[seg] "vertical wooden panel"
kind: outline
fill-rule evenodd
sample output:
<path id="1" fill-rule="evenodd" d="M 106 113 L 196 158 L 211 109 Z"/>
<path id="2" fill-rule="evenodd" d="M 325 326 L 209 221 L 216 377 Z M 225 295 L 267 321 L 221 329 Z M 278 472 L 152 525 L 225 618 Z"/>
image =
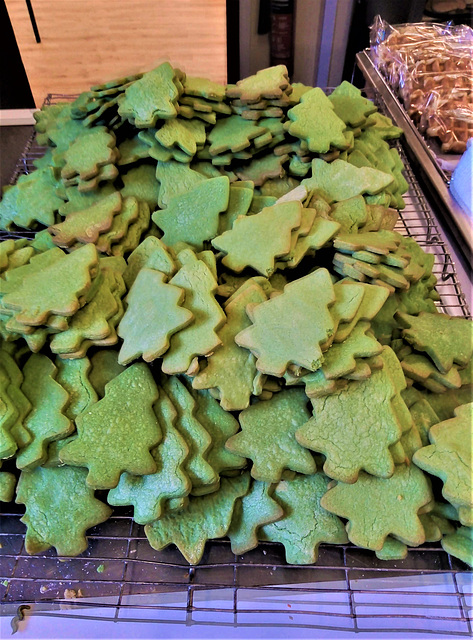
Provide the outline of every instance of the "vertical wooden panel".
<path id="1" fill-rule="evenodd" d="M 24 0 L 5 0 L 36 104 L 40 106 L 47 93 L 78 93 L 99 82 L 115 77 L 152 68 L 165 58 L 191 75 L 202 75 L 216 81 L 226 82 L 226 0 L 31 0 L 42 42 L 37 45 Z"/>

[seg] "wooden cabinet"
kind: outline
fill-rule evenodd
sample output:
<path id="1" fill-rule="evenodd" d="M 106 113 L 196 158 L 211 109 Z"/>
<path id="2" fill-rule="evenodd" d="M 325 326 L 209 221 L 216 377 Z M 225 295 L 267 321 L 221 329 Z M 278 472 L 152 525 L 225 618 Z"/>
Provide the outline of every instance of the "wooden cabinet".
<path id="1" fill-rule="evenodd" d="M 166 59 L 190 75 L 202 75 L 216 81 L 226 82 L 226 0 L 31 0 L 41 41 L 36 43 L 25 0 L 5 0 L 36 105 L 40 106 L 48 93 L 80 93 L 98 82 L 142 70 L 150 69 Z"/>

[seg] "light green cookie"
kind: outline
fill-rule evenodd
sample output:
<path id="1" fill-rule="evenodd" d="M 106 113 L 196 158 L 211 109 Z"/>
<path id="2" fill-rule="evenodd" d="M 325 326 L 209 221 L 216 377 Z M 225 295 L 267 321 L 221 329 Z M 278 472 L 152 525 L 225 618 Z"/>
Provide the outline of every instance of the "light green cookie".
<path id="1" fill-rule="evenodd" d="M 358 546 L 378 551 L 382 549 L 387 537 L 391 534 L 409 546 L 418 546 L 425 541 L 424 529 L 418 515 L 419 510 L 433 499 L 430 483 L 422 471 L 413 465 L 397 465 L 391 478 L 378 478 L 361 471 L 358 480 L 353 484 L 338 483 L 335 487 L 328 490 L 321 500 L 321 505 L 329 511 L 349 520 L 347 527 L 347 533 L 350 541 Z"/>
<path id="2" fill-rule="evenodd" d="M 250 266 L 263 276 L 271 276 L 275 269 L 275 259 L 288 254 L 291 248 L 291 231 L 300 226 L 302 206 L 299 202 L 288 202 L 263 209 L 259 214 L 238 218 L 234 223 L 232 229 L 215 238 L 212 242 L 213 247 L 226 254 L 222 260 L 222 264 L 238 273 Z"/>
<path id="3" fill-rule="evenodd" d="M 179 242 L 184 242 L 192 246 L 197 250 L 202 250 L 204 241 L 211 240 L 218 234 L 220 213 L 227 209 L 229 201 L 229 181 L 227 177 L 223 176 L 206 180 L 189 191 L 178 196 L 171 198 L 166 209 L 162 211 L 158 210 L 152 215 L 152 219 L 164 233 L 163 242 L 171 247 Z"/>
<path id="4" fill-rule="evenodd" d="M 332 162 L 328 163 L 321 159 L 313 159 L 312 164 L 312 177 L 303 180 L 302 184 L 306 186 L 308 190 L 313 189 L 320 190 L 322 194 L 330 203 L 345 200 L 365 193 L 376 194 L 386 188 L 393 180 L 392 176 L 372 168 L 358 168 L 342 160 L 337 159 Z"/>
<path id="5" fill-rule="evenodd" d="M 194 321 L 194 314 L 187 308 L 181 306 L 184 301 L 185 293 L 183 289 L 170 283 L 165 283 L 165 277 L 162 272 L 147 268 L 143 268 L 138 274 L 127 297 L 127 309 L 118 328 L 118 334 L 124 341 L 120 351 L 118 360 L 120 364 L 125 365 L 141 356 L 146 362 L 150 362 L 165 353 L 169 348 L 171 335 L 184 328 Z"/>
<path id="6" fill-rule="evenodd" d="M 327 153 L 333 147 L 343 150 L 347 148 L 346 139 L 344 133 L 346 125 L 336 114 L 332 103 L 320 88 L 314 88 L 303 94 L 300 99 L 300 103 L 287 112 L 290 123 L 287 129 L 290 135 L 306 141 L 310 151 L 318 153 Z"/>
<path id="7" fill-rule="evenodd" d="M 432 444 L 417 451 L 414 455 L 413 460 L 416 465 L 432 474 L 441 478 L 444 484 L 441 494 L 456 507 L 465 507 L 471 509 L 473 505 L 473 477 L 471 449 L 473 417 L 473 403 L 458 406 L 455 410 L 455 417 L 432 426 L 429 432 L 429 438 Z M 459 515 L 463 524 L 470 524 L 462 521 L 463 510 Z"/>
<path id="8" fill-rule="evenodd" d="M 69 402 L 65 411 L 65 415 L 71 420 L 75 420 L 78 415 L 87 409 L 99 399 L 88 378 L 88 374 L 91 368 L 91 364 L 88 358 L 84 358 L 72 360 L 63 360 L 60 358 L 56 358 L 57 373 L 56 377 L 56 381 L 65 389 L 69 396 Z"/>
<path id="9" fill-rule="evenodd" d="M 32 354 L 23 369 L 24 380 L 21 389 L 32 407 L 23 424 L 32 437 L 32 441 L 18 452 L 16 462 L 19 469 L 31 470 L 47 460 L 47 446 L 51 442 L 69 435 L 74 431 L 74 426 L 65 414 L 69 399 L 67 391 L 55 380 L 57 369 L 51 360 L 44 355 Z"/>
<path id="10" fill-rule="evenodd" d="M 162 370 L 169 375 L 186 372 L 191 364 L 194 357 L 210 353 L 222 343 L 217 333 L 225 321 L 225 314 L 215 299 L 217 283 L 211 271 L 203 261 L 198 259 L 192 250 L 188 249 L 178 253 L 178 259 L 181 264 L 179 271 L 174 275 L 169 284 L 181 288 L 185 295 L 183 306 L 194 318 L 194 322 L 171 337 L 170 347 L 163 357 Z"/>
<path id="11" fill-rule="evenodd" d="M 176 104 L 179 94 L 178 86 L 175 81 L 177 74 L 167 61 L 156 68 L 144 74 L 140 79 L 133 83 L 126 89 L 124 98 L 120 100 L 118 112 L 122 117 L 127 118 L 138 128 L 147 128 L 154 127 L 158 119 L 167 119 L 176 117 L 177 113 Z"/>
<path id="12" fill-rule="evenodd" d="M 154 474 L 139 476 L 123 473 L 120 477 L 119 485 L 109 492 L 107 499 L 112 506 L 125 506 L 130 504 L 134 506 L 134 520 L 139 524 L 146 524 L 162 517 L 167 501 L 187 496 L 192 486 L 191 482 L 184 470 L 184 463 L 189 453 L 189 447 L 174 425 L 177 419 L 177 412 L 169 398 L 161 388 L 160 395 L 154 406 L 163 436 L 161 443 L 152 453 L 156 461 L 158 469 Z"/>
<path id="13" fill-rule="evenodd" d="M 285 548 L 286 560 L 289 564 L 312 564 L 317 562 L 319 543 L 342 544 L 347 543 L 347 537 L 343 523 L 340 519 L 324 509 L 321 500 L 327 490 L 329 479 L 320 472 L 309 476 L 296 475 L 293 480 L 282 480 L 277 486 L 274 493 L 274 498 L 281 506 L 284 512 L 284 517 L 278 521 L 264 526 L 260 530 L 259 539 L 283 543 Z"/>
<path id="14" fill-rule="evenodd" d="M 128 258 L 127 262 L 127 266 L 123 274 L 124 281 L 128 289 L 130 290 L 139 272 L 143 268 L 147 268 L 162 272 L 169 278 L 173 276 L 176 271 L 176 265 L 173 257 L 164 243 L 159 239 L 153 236 L 147 236 L 131 254 Z"/>
<path id="15" fill-rule="evenodd" d="M 316 464 L 311 454 L 300 446 L 295 439 L 294 435 L 297 429 L 307 421 L 310 415 L 307 406 L 307 398 L 302 390 L 296 389 L 283 391 L 274 395 L 270 400 L 255 403 L 240 413 L 239 418 L 242 431 L 230 438 L 225 446 L 231 451 L 252 460 L 251 475 L 257 480 L 264 482 L 278 482 L 284 470 L 289 469 L 300 473 L 311 474 L 316 472 Z"/>
<path id="16" fill-rule="evenodd" d="M 124 369 L 123 365 L 118 364 L 118 352 L 111 349 L 105 349 L 96 352 L 91 358 L 91 369 L 88 377 L 93 387 L 101 399 L 105 394 L 105 387 L 108 382 L 120 374 Z"/>
<path id="17" fill-rule="evenodd" d="M 258 544 L 258 531 L 261 526 L 269 524 L 281 519 L 284 514 L 282 507 L 270 496 L 274 491 L 274 485 L 252 480 L 249 491 L 235 506 L 230 527 L 227 534 L 231 542 L 232 552 L 237 555 L 241 555 L 252 549 L 256 548 Z"/>
<path id="18" fill-rule="evenodd" d="M 75 419 L 79 436 L 60 451 L 60 458 L 63 463 L 75 466 L 83 466 L 88 468 L 87 485 L 95 489 L 110 489 L 117 486 L 121 472 L 125 471 L 137 475 L 144 475 L 156 472 L 156 463 L 149 451 L 161 441 L 161 431 L 152 406 L 159 396 L 158 391 L 147 365 L 140 363 L 129 367 L 106 385 L 104 397 Z M 130 415 L 133 416 L 134 428 L 130 431 Z"/>
<path id="19" fill-rule="evenodd" d="M 165 209 L 169 204 L 172 198 L 183 195 L 205 180 L 207 179 L 200 173 L 191 169 L 188 165 L 174 161 L 164 162 L 158 161 L 156 172 L 156 177 L 160 184 L 158 202 L 160 209 Z"/>
<path id="20" fill-rule="evenodd" d="M 221 406 L 226 412 L 247 409 L 253 390 L 254 380 L 257 374 L 255 359 L 252 353 L 237 345 L 234 339 L 237 334 L 252 324 L 246 313 L 246 305 L 251 304 L 257 304 L 267 299 L 266 295 L 259 285 L 255 283 L 239 294 L 225 306 L 226 322 L 217 335 L 223 343 L 207 358 L 207 365 L 193 380 L 193 387 L 197 389 L 212 389 L 217 390 Z"/>
<path id="21" fill-rule="evenodd" d="M 190 497 L 188 506 L 175 513 L 171 512 L 145 527 L 145 533 L 151 546 L 155 549 L 160 550 L 172 543 L 176 545 L 187 561 L 191 564 L 196 564 L 202 559 L 206 540 L 225 537 L 229 529 L 236 500 L 246 494 L 249 486 L 250 474 L 245 474 L 236 478 L 222 478 L 219 490 L 204 496 Z"/>
<path id="22" fill-rule="evenodd" d="M 195 399 L 185 386 L 175 375 L 162 381 L 162 385 L 166 393 L 173 404 L 177 413 L 176 428 L 185 441 L 189 449 L 189 454 L 184 464 L 183 469 L 190 479 L 194 489 L 199 488 L 202 493 L 206 491 L 205 487 L 213 489 L 218 483 L 218 475 L 208 461 L 208 456 L 212 443 L 210 435 L 203 425 L 196 417 L 197 405 Z"/>
<path id="23" fill-rule="evenodd" d="M 392 403 L 396 390 L 385 370 L 373 371 L 369 378 L 363 381 L 350 383 L 346 389 L 325 397 L 312 399 L 313 417 L 297 431 L 296 438 L 300 445 L 325 454 L 324 472 L 330 477 L 343 482 L 355 483 L 362 468 L 374 476 L 386 478 L 393 474 L 394 464 L 389 447 L 400 439 L 402 431 Z M 376 432 L 376 437 L 371 435 Z"/>
<path id="24" fill-rule="evenodd" d="M 312 371 L 316 371 L 321 365 L 323 360 L 321 347 L 334 332 L 334 323 L 328 308 L 335 302 L 335 295 L 329 271 L 323 269 L 318 269 L 310 274 L 286 285 L 282 294 L 260 304 L 246 309 L 254 325 L 237 334 L 235 340 L 240 346 L 250 349 L 257 358 L 257 369 L 263 373 L 282 378 L 290 362 Z"/>

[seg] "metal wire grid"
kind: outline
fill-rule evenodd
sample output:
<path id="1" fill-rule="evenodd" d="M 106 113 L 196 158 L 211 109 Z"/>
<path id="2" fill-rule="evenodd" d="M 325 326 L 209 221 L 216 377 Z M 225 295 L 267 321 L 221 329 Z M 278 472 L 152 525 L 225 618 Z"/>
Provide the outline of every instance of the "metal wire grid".
<path id="1" fill-rule="evenodd" d="M 175 548 L 157 552 L 149 546 L 142 527 L 132 521 L 132 511 L 117 508 L 112 518 L 89 532 L 89 547 L 81 557 L 59 561 L 52 550 L 34 557 L 28 556 L 24 549 L 24 526 L 20 521 L 20 507 L 9 505 L 10 511 L 2 514 L 0 529 L 1 602 L 12 615 L 19 603 L 35 603 L 35 613 L 106 620 L 249 627 L 282 626 L 311 629 L 379 632 L 393 630 L 470 637 L 472 632 L 473 589 L 470 574 L 464 564 L 444 552 L 439 546 L 429 545 L 410 550 L 407 559 L 400 561 L 379 561 L 373 553 L 350 545 L 321 545 L 317 566 L 295 566 L 286 564 L 281 545 L 266 543 L 241 557 L 232 554 L 229 543 L 222 540 L 208 542 L 203 559 L 197 567 L 189 567 Z M 433 213 L 400 146 L 410 190 L 405 197 L 406 204 L 396 228 L 399 232 L 412 237 L 426 250 L 436 255 L 434 272 L 438 279 L 439 308 L 452 315 L 469 316 L 469 311 L 457 278 L 453 261 L 441 236 Z M 34 169 L 33 161 L 45 152 L 31 139 L 17 165 L 14 179 Z M 68 96 L 49 96 L 49 101 L 64 99 Z M 20 232 L 18 237 L 30 236 L 33 232 Z"/>

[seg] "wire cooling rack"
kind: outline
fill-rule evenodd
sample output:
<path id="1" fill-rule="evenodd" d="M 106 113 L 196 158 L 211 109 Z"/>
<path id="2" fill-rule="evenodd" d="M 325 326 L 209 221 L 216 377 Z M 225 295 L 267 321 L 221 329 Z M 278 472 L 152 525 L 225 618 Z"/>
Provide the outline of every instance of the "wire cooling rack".
<path id="1" fill-rule="evenodd" d="M 149 546 L 142 527 L 133 522 L 131 509 L 116 508 L 110 520 L 88 531 L 89 547 L 80 557 L 59 561 L 52 550 L 30 557 L 24 550 L 24 526 L 20 521 L 22 507 L 11 503 L 0 517 L 0 598 L 6 613 L 13 616 L 19 604 L 34 603 L 34 613 L 122 622 L 147 622 L 189 625 L 215 625 L 221 627 L 275 627 L 303 629 L 381 633 L 388 631 L 471 637 L 473 598 L 472 574 L 462 562 L 450 556 L 436 543 L 409 550 L 406 560 L 380 562 L 372 552 L 349 545 L 321 545 L 317 564 L 312 566 L 287 565 L 282 545 L 266 543 L 242 556 L 234 556 L 226 539 L 208 542 L 201 563 L 191 568 L 174 547 L 157 552 Z M 469 317 L 469 310 L 458 280 L 453 260 L 440 233 L 434 213 L 420 189 L 403 150 L 399 145 L 409 189 L 396 231 L 412 237 L 427 251 L 435 254 L 434 273 L 438 279 L 439 309 L 449 314 Z M 13 180 L 34 169 L 33 161 L 45 152 L 31 138 L 18 162 Z M 50 103 L 69 96 L 49 96 Z M 31 232 L 20 232 L 17 236 L 30 237 Z"/>

